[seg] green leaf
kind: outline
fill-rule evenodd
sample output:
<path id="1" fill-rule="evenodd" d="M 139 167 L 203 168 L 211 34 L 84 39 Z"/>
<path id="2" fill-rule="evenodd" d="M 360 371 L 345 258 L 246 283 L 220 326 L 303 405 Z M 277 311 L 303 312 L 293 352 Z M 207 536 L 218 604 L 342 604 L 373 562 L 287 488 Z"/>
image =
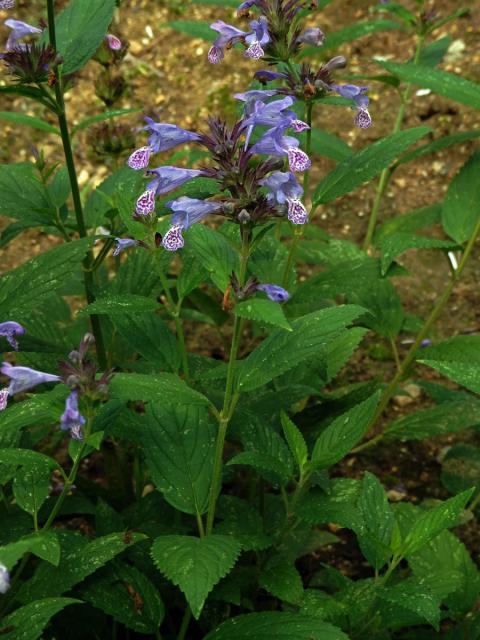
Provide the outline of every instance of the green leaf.
<path id="1" fill-rule="evenodd" d="M 142 111 L 142 109 L 136 108 L 127 108 L 125 109 L 116 109 L 92 116 L 84 119 L 80 121 L 80 123 L 73 127 L 72 126 L 71 135 L 73 136 L 79 131 L 89 127 L 93 124 L 106 120 L 112 120 L 115 118 L 133 113 L 137 113 Z"/>
<path id="2" fill-rule="evenodd" d="M 384 169 L 390 166 L 397 157 L 411 145 L 430 132 L 430 128 L 421 126 L 392 134 L 375 142 L 338 164 L 319 184 L 313 195 L 313 201 L 315 205 L 329 202 L 351 191 L 377 175 Z"/>
<path id="3" fill-rule="evenodd" d="M 480 448 L 464 443 L 458 443 L 449 448 L 442 460 L 442 472 L 441 476 L 442 484 L 447 488 L 450 493 L 455 494 L 468 489 L 474 486 L 477 493 L 480 489 Z"/>
<path id="4" fill-rule="evenodd" d="M 290 612 L 267 612 L 261 613 L 244 614 L 230 619 L 225 622 L 205 636 L 204 640 L 343 640 L 349 639 L 341 630 L 314 617 Z"/>
<path id="5" fill-rule="evenodd" d="M 70 0 L 69 5 L 55 18 L 57 48 L 63 59 L 62 71 L 65 75 L 80 70 L 94 54 L 102 42 L 107 32 L 108 27 L 112 20 L 115 7 L 115 0 Z M 42 37 L 42 42 L 48 42 L 48 30 L 45 31 Z"/>
<path id="6" fill-rule="evenodd" d="M 44 560 L 56 566 L 60 563 L 60 546 L 58 541 L 57 534 L 53 531 L 40 531 L 23 537 L 18 540 L 0 548 L 0 563 L 7 567 L 10 572 L 18 561 L 27 553 L 32 553 Z"/>
<path id="7" fill-rule="evenodd" d="M 150 313 L 139 316 L 128 314 L 112 317 L 112 323 L 122 338 L 138 353 L 144 358 L 160 369 L 168 369 L 173 372 L 178 373 L 181 361 L 181 357 L 178 349 L 177 340 L 166 324 L 159 316 Z"/>
<path id="8" fill-rule="evenodd" d="M 321 157 L 327 157 L 337 161 L 341 161 L 353 155 L 354 151 L 350 146 L 339 137 L 324 130 L 316 128 L 312 128 L 311 133 L 311 151 L 313 155 Z M 306 140 L 306 134 L 303 132 L 299 138 L 304 143 Z M 306 148 L 304 144 L 302 148 Z"/>
<path id="9" fill-rule="evenodd" d="M 59 565 L 55 567 L 45 564 L 40 564 L 32 578 L 27 582 L 23 584 L 18 596 L 21 602 L 25 603 L 30 602 L 42 597 L 58 596 L 67 591 L 121 553 L 130 546 L 146 539 L 145 535 L 138 533 L 129 534 L 128 539 L 121 533 L 116 533 L 98 538 L 86 544 L 75 545 L 69 550 L 67 541 L 67 548 L 63 549 Z"/>
<path id="10" fill-rule="evenodd" d="M 330 32 L 327 35 L 324 43 L 321 48 L 312 46 L 308 46 L 303 48 L 300 53 L 300 58 L 311 56 L 316 57 L 323 54 L 324 50 L 331 50 L 336 49 L 344 44 L 353 42 L 353 41 L 370 35 L 374 33 L 401 28 L 400 24 L 391 20 L 378 19 L 370 21 L 358 22 L 336 31 Z"/>
<path id="11" fill-rule="evenodd" d="M 144 573 L 135 567 L 123 562 L 115 562 L 91 578 L 86 585 L 80 591 L 81 597 L 96 608 L 111 616 L 118 622 L 139 633 L 146 634 L 155 634 L 164 618 L 164 606 L 156 587 Z"/>
<path id="12" fill-rule="evenodd" d="M 30 220 L 38 220 L 38 224 L 51 224 L 53 212 L 50 213 L 51 207 L 45 187 L 41 181 L 34 165 L 30 163 L 19 163 L 17 164 L 0 164 L 0 215 L 15 218 L 24 219 L 27 215 Z"/>
<path id="13" fill-rule="evenodd" d="M 328 468 L 343 458 L 360 440 L 369 426 L 376 409 L 380 395 L 376 393 L 337 418 L 327 426 L 317 439 L 312 454 L 312 467 L 316 469 Z"/>
<path id="14" fill-rule="evenodd" d="M 433 368 L 452 380 L 472 391 L 480 394 L 480 336 L 456 336 L 437 345 L 424 349 L 418 358 L 418 362 Z"/>
<path id="15" fill-rule="evenodd" d="M 284 435 L 290 449 L 297 463 L 300 473 L 304 468 L 308 459 L 308 449 L 304 438 L 301 432 L 285 412 L 282 411 L 281 416 L 281 421 Z"/>
<path id="16" fill-rule="evenodd" d="M 442 404 L 409 414 L 389 424 L 384 433 L 386 438 L 391 440 L 398 439 L 403 441 L 410 440 L 422 440 L 429 437 L 454 433 L 473 426 L 480 424 L 480 403 L 472 397 L 471 401 L 461 401 L 443 402 Z"/>
<path id="17" fill-rule="evenodd" d="M 232 495 L 221 495 L 218 500 L 216 513 L 216 517 L 222 521 L 215 524 L 215 533 L 234 537 L 241 545 L 243 550 L 262 550 L 271 546 L 272 541 L 264 532 L 264 525 L 263 520 L 259 512 L 247 501 Z"/>
<path id="18" fill-rule="evenodd" d="M 118 294 L 100 298 L 88 305 L 79 312 L 79 315 L 102 314 L 108 315 L 141 314 L 154 312 L 159 309 L 159 304 L 155 299 L 133 294 Z"/>
<path id="19" fill-rule="evenodd" d="M 357 532 L 359 544 L 362 552 L 368 561 L 376 570 L 380 570 L 392 555 L 390 548 L 394 523 L 393 514 L 383 487 L 377 478 L 369 472 L 365 472 L 362 482 L 362 488 L 358 503 L 363 520 L 363 526 L 361 532 Z"/>
<path id="20" fill-rule="evenodd" d="M 209 23 L 201 21 L 183 20 L 175 20 L 167 23 L 167 26 L 174 30 L 192 37 L 208 41 L 213 42 L 217 36 L 217 33 L 211 29 Z"/>
<path id="21" fill-rule="evenodd" d="M 164 536 L 157 538 L 153 544 L 151 553 L 155 564 L 162 574 L 179 587 L 184 594 L 195 618 L 198 619 L 208 595 L 218 581 L 231 571 L 241 551 L 239 543 L 231 537 L 213 534 L 200 538 L 188 536 Z"/>
<path id="22" fill-rule="evenodd" d="M 59 246 L 31 259 L 22 265 L 4 275 L 0 283 L 0 308 L 2 317 L 14 317 L 14 313 L 21 309 L 29 310 L 34 308 L 40 302 L 44 301 L 47 296 L 61 287 L 70 276 L 79 271 L 82 260 L 93 240 L 85 238 Z"/>
<path id="23" fill-rule="evenodd" d="M 49 183 L 47 188 L 49 196 L 54 206 L 59 209 L 66 203 L 71 191 L 70 181 L 67 167 L 63 165 L 55 174 L 53 178 Z"/>
<path id="24" fill-rule="evenodd" d="M 454 242 L 421 236 L 410 233 L 400 232 L 386 236 L 380 245 L 381 253 L 381 265 L 382 275 L 385 275 L 396 257 L 406 251 L 412 249 L 440 249 L 444 251 L 449 251 L 458 248 L 458 244 Z"/>
<path id="25" fill-rule="evenodd" d="M 206 411 L 198 407 L 183 405 L 178 398 L 174 404 L 164 402 L 150 404 L 145 417 L 145 423 L 140 434 L 145 453 L 147 465 L 155 485 L 163 494 L 167 502 L 179 510 L 191 514 L 202 514 L 207 508 L 212 473 L 216 431 Z"/>
<path id="26" fill-rule="evenodd" d="M 264 477 L 274 484 L 286 485 L 291 480 L 291 476 L 281 460 L 270 453 L 259 451 L 250 450 L 241 452 L 228 461 L 227 465 L 243 465 L 250 466 L 256 470 L 262 478 Z"/>
<path id="27" fill-rule="evenodd" d="M 238 254 L 223 235 L 217 231 L 200 224 L 196 224 L 191 226 L 185 235 L 186 241 L 189 245 L 191 252 L 195 254 L 197 259 L 203 268 L 207 270 L 212 281 L 221 291 L 225 291 L 229 283 L 232 272 L 238 273 L 239 267 L 239 261 Z"/>
<path id="28" fill-rule="evenodd" d="M 439 203 L 415 210 L 395 217 L 387 221 L 380 227 L 375 235 L 375 241 L 378 246 L 383 239 L 392 234 L 414 232 L 421 228 L 428 227 L 439 222 L 441 218 L 442 205 Z"/>
<path id="29" fill-rule="evenodd" d="M 407 556 L 417 551 L 433 539 L 444 530 L 457 524 L 460 513 L 465 507 L 474 491 L 474 487 L 457 495 L 445 501 L 439 505 L 422 513 L 413 524 L 405 539 L 402 549 L 402 555 Z"/>
<path id="30" fill-rule="evenodd" d="M 292 331 L 291 325 L 286 318 L 281 305 L 270 300 L 258 299 L 250 299 L 236 304 L 234 310 L 235 315 L 247 319 L 255 321 L 262 325 L 267 324 L 280 327 L 289 331 Z"/>
<path id="31" fill-rule="evenodd" d="M 423 47 L 421 51 L 418 63 L 422 66 L 435 67 L 443 60 L 450 46 L 452 39 L 450 35 L 447 35 L 436 40 Z"/>
<path id="32" fill-rule="evenodd" d="M 480 183 L 477 178 L 480 170 L 480 150 L 478 150 L 468 160 L 453 179 L 449 186 L 444 202 L 442 217 L 443 228 L 447 234 L 460 244 L 468 240 L 472 234 L 480 218 Z"/>
<path id="33" fill-rule="evenodd" d="M 344 328 L 363 312 L 363 308 L 353 305 L 343 305 L 314 312 L 291 322 L 293 332 L 288 332 L 279 329 L 272 332 L 238 367 L 238 390 L 244 392 L 253 390 L 263 385 L 307 359 L 312 358 L 342 332 Z"/>
<path id="34" fill-rule="evenodd" d="M 23 126 L 29 126 L 47 133 L 53 133 L 60 136 L 60 130 L 39 118 L 33 117 L 22 113 L 1 111 L 0 114 L 0 119 L 8 121 Z"/>
<path id="35" fill-rule="evenodd" d="M 433 626 L 438 632 L 440 619 L 440 599 L 431 592 L 427 585 L 414 578 L 400 581 L 396 585 L 381 589 L 378 594 L 380 598 L 388 602 L 401 609 L 405 609 L 415 614 Z"/>
<path id="36" fill-rule="evenodd" d="M 13 484 L 13 493 L 18 506 L 32 515 L 38 514 L 39 509 L 48 496 L 51 473 L 50 467 L 46 462 L 38 460 L 27 467 L 23 466 L 16 472 Z"/>
<path id="37" fill-rule="evenodd" d="M 474 130 L 470 131 L 463 131 L 447 135 L 421 146 L 410 152 L 400 157 L 394 166 L 398 166 L 424 156 L 450 147 L 480 137 L 480 130 Z M 402 218 L 403 214 L 399 217 Z"/>
<path id="38" fill-rule="evenodd" d="M 268 559 L 261 573 L 258 585 L 277 598 L 290 604 L 299 604 L 303 596 L 303 585 L 301 577 L 298 571 L 289 559 L 283 555 L 275 555 Z"/>
<path id="39" fill-rule="evenodd" d="M 358 501 L 361 491 L 361 483 L 357 480 L 346 478 L 332 478 L 330 489 L 326 495 L 318 490 L 310 491 L 300 502 L 296 513 L 304 520 L 312 524 L 325 524 L 331 522 L 358 532 L 362 531 L 363 525 L 363 517 L 358 506 Z"/>
<path id="40" fill-rule="evenodd" d="M 383 12 L 387 12 L 398 18 L 408 26 L 412 26 L 416 24 L 416 17 L 414 13 L 413 13 L 401 4 L 396 2 L 388 2 L 378 6 L 376 10 Z"/>
<path id="41" fill-rule="evenodd" d="M 0 624 L 2 628 L 2 640 L 36 640 L 41 637 L 42 633 L 52 617 L 68 605 L 82 603 L 79 599 L 65 598 L 47 598 L 40 599 L 16 610 L 1 620 Z"/>
<path id="42" fill-rule="evenodd" d="M 134 400 L 141 400 L 145 402 L 160 400 L 167 403 L 182 403 L 188 405 L 208 405 L 209 401 L 206 397 L 191 388 L 181 379 L 177 376 L 169 373 L 159 373 L 154 375 L 127 373 L 117 373 L 113 378 L 109 385 L 109 389 L 112 398 L 116 398 L 126 402 Z"/>
<path id="43" fill-rule="evenodd" d="M 470 81 L 460 76 L 426 66 L 416 65 L 412 63 L 393 63 L 376 59 L 375 62 L 402 80 L 431 90 L 438 94 L 455 101 L 479 109 L 480 107 L 480 85 Z"/>

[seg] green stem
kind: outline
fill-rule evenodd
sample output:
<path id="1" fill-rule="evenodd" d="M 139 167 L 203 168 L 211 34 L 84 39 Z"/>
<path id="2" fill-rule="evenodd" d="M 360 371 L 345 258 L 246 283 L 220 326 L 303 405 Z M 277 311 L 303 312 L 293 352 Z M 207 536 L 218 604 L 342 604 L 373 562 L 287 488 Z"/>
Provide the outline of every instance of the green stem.
<path id="1" fill-rule="evenodd" d="M 426 336 L 446 305 L 455 286 L 459 280 L 463 272 L 468 261 L 480 232 L 480 217 L 477 223 L 463 254 L 459 266 L 452 276 L 448 285 L 432 309 L 423 326 L 399 367 L 395 376 L 385 390 L 383 394 L 378 407 L 369 426 L 369 429 L 373 428 L 394 395 L 397 389 L 399 383 L 414 360 L 417 352 Z M 356 453 L 373 446 L 383 439 L 384 433 L 380 433 L 354 449 L 351 453 Z"/>
<path id="2" fill-rule="evenodd" d="M 282 281 L 282 287 L 287 288 L 289 281 L 291 272 L 294 265 L 297 246 L 303 237 L 305 225 L 296 225 L 294 231 L 294 236 L 289 248 L 289 251 Z M 313 103 L 309 101 L 306 104 L 306 122 L 309 126 L 306 135 L 306 140 L 305 151 L 309 156 L 311 152 L 312 131 Z M 304 202 L 306 202 L 308 198 L 308 194 L 310 178 L 310 171 L 306 171 L 303 178 Z M 312 209 L 311 215 L 313 215 L 313 211 Z"/>
<path id="3" fill-rule="evenodd" d="M 229 422 L 231 418 L 238 399 L 238 394 L 233 394 L 234 386 L 236 363 L 243 324 L 240 318 L 235 314 L 232 340 L 231 344 L 223 406 L 222 410 L 219 415 L 219 427 L 217 435 L 211 484 L 209 496 L 209 504 L 207 516 L 206 532 L 207 536 L 212 532 L 214 523 L 216 504 L 221 482 L 224 445 Z M 244 285 L 246 277 L 247 265 L 250 249 L 250 232 L 241 228 L 242 242 L 239 282 L 240 286 Z"/>
<path id="4" fill-rule="evenodd" d="M 377 224 L 378 215 L 384 194 L 390 181 L 391 176 L 393 172 L 390 166 L 381 172 L 379 181 L 377 187 L 374 203 L 370 214 L 368 227 L 363 246 L 363 249 L 366 251 L 370 248 Z M 405 114 L 406 109 L 410 101 L 412 88 L 412 84 L 408 82 L 401 96 L 401 102 L 392 133 L 395 134 L 401 130 Z M 413 64 L 418 64 L 424 40 L 424 36 L 418 36 L 415 54 Z"/>
<path id="5" fill-rule="evenodd" d="M 480 491 L 473 499 L 471 503 L 468 508 L 469 508 L 470 511 L 474 512 L 474 511 L 479 504 L 480 502 Z"/>
<path id="6" fill-rule="evenodd" d="M 177 638 L 177 640 L 185 640 L 186 635 L 188 628 L 190 622 L 192 617 L 192 613 L 190 607 L 188 607 L 185 611 Z"/>
<path id="7" fill-rule="evenodd" d="M 63 92 L 63 86 L 60 69 L 57 65 L 54 70 L 56 75 L 55 91 L 56 107 L 56 112 L 61 135 L 64 153 L 71 189 L 78 231 L 81 238 L 87 237 L 87 233 L 73 154 L 69 129 L 66 114 Z M 100 319 L 98 315 L 90 315 L 92 331 L 95 338 L 97 354 L 100 367 L 105 370 L 107 362 Z M 90 269 L 94 259 L 93 252 L 89 250 L 83 262 L 84 270 L 84 283 L 87 301 L 90 305 L 95 301 L 94 290 L 94 279 Z M 49 39 L 51 45 L 56 51 L 56 36 L 55 23 L 54 0 L 47 0 Z"/>

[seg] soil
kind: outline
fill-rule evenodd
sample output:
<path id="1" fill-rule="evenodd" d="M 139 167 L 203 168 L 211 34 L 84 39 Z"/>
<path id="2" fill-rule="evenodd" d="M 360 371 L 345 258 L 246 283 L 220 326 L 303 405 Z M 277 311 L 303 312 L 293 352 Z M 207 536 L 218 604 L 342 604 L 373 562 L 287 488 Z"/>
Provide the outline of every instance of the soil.
<path id="1" fill-rule="evenodd" d="M 206 59 L 208 44 L 165 28 L 168 22 L 175 19 L 233 20 L 233 9 L 218 7 L 192 6 L 177 0 L 132 0 L 123 2 L 112 31 L 129 42 L 129 51 L 120 68 L 128 83 L 128 93 L 117 106 L 139 108 L 152 117 L 193 129 L 202 128 L 209 114 L 234 113 L 233 93 L 245 90 L 252 75 L 252 63 L 243 59 L 237 51 L 229 52 L 223 65 L 211 66 Z M 417 502 L 425 498 L 447 498 L 440 481 L 439 451 L 459 438 L 451 436 L 422 442 L 413 442 L 375 449 L 346 459 L 338 469 L 339 474 L 358 477 L 367 469 L 378 475 L 387 488 L 396 492 L 397 498 Z M 468 142 L 403 166 L 396 172 L 387 192 L 380 214 L 381 221 L 442 200 L 450 180 L 472 152 L 476 142 Z M 366 131 L 355 129 L 351 110 L 326 108 L 315 116 L 315 124 L 341 137 L 357 149 L 391 132 L 398 108 L 398 98 L 394 90 L 372 82 L 370 93 L 374 126 Z M 425 316 L 450 277 L 447 262 L 438 253 L 423 251 L 404 254 L 399 260 L 411 275 L 397 279 L 397 283 L 407 312 Z M 432 94 L 415 95 L 404 123 L 405 127 L 429 125 L 438 137 L 449 133 L 479 128 L 478 115 L 472 109 Z M 472 13 L 438 30 L 436 38 L 450 34 L 457 54 L 450 55 L 441 67 L 480 83 L 480 0 L 465 0 Z M 369 184 L 318 210 L 316 223 L 333 236 L 361 242 L 365 233 L 375 185 Z M 480 328 L 478 296 L 479 247 L 432 336 L 439 339 L 463 332 L 478 332 Z M 407 61 L 413 52 L 412 37 L 398 31 L 387 31 L 366 37 L 339 50 L 349 60 L 348 74 L 374 75 L 379 69 L 371 58 L 382 55 L 396 61 Z M 36 145 L 50 161 L 62 162 L 62 153 L 56 138 L 34 130 L 23 129 L 5 122 L 0 132 L 0 162 L 12 162 L 32 159 L 32 145 Z M 93 92 L 100 66 L 90 61 L 67 98 L 68 115 L 72 123 L 103 111 L 103 105 Z M 335 0 L 319 15 L 318 23 L 326 33 L 339 29 L 356 21 L 375 18 L 375 0 Z M 5 272 L 60 240 L 34 229 L 19 236 L 1 251 L 0 272 Z M 353 537 L 346 531 L 337 533 L 342 539 L 341 554 L 336 545 L 324 548 L 317 557 L 318 562 L 334 564 L 352 578 L 365 575 L 364 562 Z M 80 133 L 75 148 L 82 188 L 91 189 L 112 170 L 106 162 L 95 159 L 88 147 L 86 133 Z M 351 372 L 357 380 L 374 375 L 391 375 L 393 364 L 368 357 L 353 365 Z M 479 562 L 480 525 L 473 519 L 457 530 Z M 23 100 L 0 96 L 0 111 L 17 110 L 27 114 L 41 116 L 42 110 Z M 32 15 L 41 15 L 43 2 L 19 2 L 15 17 L 33 22 Z M 458 0 L 438 0 L 425 3 L 446 16 L 460 7 Z M 401 407 L 396 404 L 392 410 L 397 415 L 426 405 L 426 397 L 422 395 L 414 403 Z M 328 159 L 316 160 L 314 178 L 319 178 L 335 165 Z M 139 113 L 122 118 L 122 124 L 135 128 L 143 125 Z M 145 143 L 140 133 L 137 138 L 138 146 Z M 4 219 L 0 224 L 0 230 L 10 222 Z M 462 439 L 475 436 L 467 433 Z"/>

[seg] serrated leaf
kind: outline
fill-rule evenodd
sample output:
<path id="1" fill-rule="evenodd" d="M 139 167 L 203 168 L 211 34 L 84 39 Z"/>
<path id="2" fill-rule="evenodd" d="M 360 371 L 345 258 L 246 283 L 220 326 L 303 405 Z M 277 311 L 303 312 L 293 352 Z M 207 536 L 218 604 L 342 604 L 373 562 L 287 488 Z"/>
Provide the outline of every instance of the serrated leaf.
<path id="1" fill-rule="evenodd" d="M 284 466 L 281 460 L 268 453 L 257 451 L 245 451 L 238 454 L 229 460 L 228 465 L 244 465 L 253 467 L 263 477 L 274 477 L 273 483 L 284 485 L 288 483 L 291 478 Z"/>
<path id="2" fill-rule="evenodd" d="M 81 597 L 93 606 L 102 611 L 130 629 L 143 634 L 155 634 L 163 620 L 164 614 L 164 606 L 156 587 L 146 575 L 134 566 L 121 562 L 115 562 L 94 576 L 80 591 Z"/>
<path id="3" fill-rule="evenodd" d="M 213 464 L 213 457 L 216 431 L 206 411 L 200 407 L 183 405 L 177 401 L 171 405 L 165 402 L 150 404 L 145 417 L 145 423 L 140 434 L 145 452 L 146 462 L 154 483 L 163 494 L 167 502 L 179 510 L 191 514 L 201 514 L 207 509 Z"/>
<path id="4" fill-rule="evenodd" d="M 79 599 L 65 598 L 45 598 L 36 601 L 19 608 L 1 620 L 0 624 L 2 628 L 3 640 L 36 640 L 41 637 L 42 633 L 52 617 L 68 605 L 73 604 L 82 603 Z"/>
<path id="5" fill-rule="evenodd" d="M 342 332 L 344 328 L 363 312 L 363 308 L 353 305 L 343 305 L 314 312 L 291 322 L 293 331 L 275 330 L 245 360 L 241 362 L 238 368 L 238 390 L 242 392 L 251 391 L 263 385 L 307 359 L 312 358 Z"/>
<path id="6" fill-rule="evenodd" d="M 56 533 L 53 531 L 40 531 L 23 537 L 18 540 L 0 548 L 0 563 L 4 565 L 10 571 L 21 558 L 27 553 L 32 553 L 44 560 L 56 566 L 60 563 L 60 547 Z"/>
<path id="7" fill-rule="evenodd" d="M 480 448 L 464 443 L 459 443 L 453 445 L 442 458 L 442 470 L 441 479 L 442 483 L 450 493 L 455 494 L 474 486 L 477 493 L 480 489 Z"/>
<path id="8" fill-rule="evenodd" d="M 348 640 L 347 636 L 341 630 L 314 617 L 290 612 L 265 612 L 240 615 L 225 622 L 205 636 L 204 640 L 330 640 Z"/>
<path id="9" fill-rule="evenodd" d="M 381 265 L 382 275 L 385 275 L 395 258 L 404 252 L 411 249 L 440 249 L 444 251 L 449 251 L 458 247 L 457 243 L 444 240 L 440 240 L 436 238 L 430 238 L 410 233 L 399 232 L 385 237 L 380 246 L 381 252 Z"/>
<path id="10" fill-rule="evenodd" d="M 480 183 L 477 179 L 480 168 L 480 151 L 476 151 L 463 166 L 450 183 L 444 202 L 442 216 L 442 222 L 445 232 L 459 244 L 463 243 L 470 238 L 480 218 L 479 202 L 480 198 Z"/>
<path id="11" fill-rule="evenodd" d="M 358 503 L 359 510 L 362 515 L 363 523 L 362 529 L 357 534 L 360 548 L 370 564 L 377 570 L 382 568 L 392 555 L 390 548 L 394 523 L 393 514 L 383 487 L 377 478 L 372 474 L 365 472 L 362 482 L 362 487 Z"/>
<path id="12" fill-rule="evenodd" d="M 431 90 L 438 94 L 455 101 L 479 109 L 480 107 L 480 85 L 470 81 L 460 76 L 444 71 L 425 66 L 416 65 L 412 63 L 395 63 L 376 59 L 375 62 L 402 80 Z"/>
<path id="13" fill-rule="evenodd" d="M 62 66 L 63 73 L 70 74 L 80 69 L 93 55 L 102 42 L 107 32 L 108 27 L 112 20 L 115 7 L 115 0 L 71 0 L 67 6 L 55 19 L 57 49 L 61 55 L 64 62 Z M 48 30 L 46 30 L 42 37 L 42 42 L 48 42 Z"/>
<path id="14" fill-rule="evenodd" d="M 358 500 L 361 490 L 361 485 L 360 481 L 347 478 L 334 478 L 331 482 L 330 492 L 326 494 L 318 490 L 310 491 L 300 502 L 297 511 L 297 515 L 311 524 L 323 524 L 332 522 L 355 531 L 361 531 L 363 524 L 363 518 L 358 505 Z"/>
<path id="15" fill-rule="evenodd" d="M 265 549 L 272 545 L 272 540 L 263 532 L 264 524 L 260 513 L 247 501 L 232 495 L 221 495 L 218 500 L 216 513 L 216 517 L 221 521 L 215 524 L 215 533 L 234 537 L 241 545 L 243 550 L 254 550 L 256 551 Z"/>
<path id="16" fill-rule="evenodd" d="M 195 618 L 198 619 L 208 595 L 218 581 L 226 575 L 233 567 L 241 551 L 239 543 L 234 538 L 213 534 L 200 538 L 188 536 L 164 536 L 157 538 L 153 544 L 151 554 L 157 568 L 170 580 L 181 589 L 185 596 Z"/>
<path id="17" fill-rule="evenodd" d="M 433 539 L 444 530 L 455 525 L 461 512 L 465 507 L 474 491 L 474 487 L 457 495 L 445 501 L 439 505 L 422 513 L 413 524 L 405 539 L 402 549 L 403 555 L 408 555 L 417 551 Z"/>
<path id="18" fill-rule="evenodd" d="M 261 324 L 267 324 L 280 327 L 289 331 L 292 331 L 291 325 L 286 318 L 281 305 L 270 300 L 256 299 L 251 299 L 236 304 L 234 308 L 234 313 L 239 317 L 255 321 Z"/>
<path id="19" fill-rule="evenodd" d="M 22 219 L 27 215 L 31 220 L 33 212 L 39 223 L 47 224 L 51 223 L 54 212 L 48 213 L 51 207 L 45 187 L 39 178 L 34 165 L 30 163 L 19 163 L 15 164 L 0 164 L 0 214 L 9 217 Z"/>
<path id="20" fill-rule="evenodd" d="M 140 314 L 153 312 L 159 308 L 158 302 L 151 298 L 133 294 L 118 294 L 105 297 L 99 298 L 92 303 L 83 308 L 78 315 L 103 314 L 107 315 Z"/>
<path id="21" fill-rule="evenodd" d="M 186 241 L 189 245 L 189 250 L 196 255 L 197 259 L 201 265 L 209 274 L 213 282 L 221 291 L 225 291 L 229 283 L 232 272 L 238 273 L 239 267 L 239 261 L 238 254 L 223 235 L 217 231 L 200 224 L 196 224 L 191 226 L 185 234 Z"/>
<path id="22" fill-rule="evenodd" d="M 27 582 L 23 584 L 18 596 L 20 601 L 24 603 L 30 602 L 45 596 L 58 596 L 69 590 L 89 575 L 96 571 L 130 546 L 146 539 L 145 535 L 138 533 L 132 533 L 127 537 L 122 533 L 116 533 L 101 537 L 82 545 L 78 548 L 68 549 L 63 551 L 58 568 L 45 564 L 40 565 L 32 578 Z"/>
<path id="23" fill-rule="evenodd" d="M 159 373 L 154 375 L 127 373 L 117 373 L 113 378 L 109 385 L 109 390 L 112 398 L 116 398 L 127 402 L 133 400 L 141 400 L 145 402 L 159 400 L 169 403 L 181 403 L 191 405 L 206 405 L 210 404 L 209 400 L 200 393 L 189 387 L 184 381 L 174 374 L 166 373 Z"/>
<path id="24" fill-rule="evenodd" d="M 378 246 L 383 239 L 390 235 L 398 233 L 405 233 L 414 232 L 422 228 L 431 226 L 441 220 L 442 204 L 439 203 L 425 207 L 397 216 L 387 221 L 379 227 L 375 235 L 375 242 Z"/>
<path id="25" fill-rule="evenodd" d="M 382 170 L 390 166 L 397 157 L 411 145 L 431 131 L 429 127 L 417 127 L 392 134 L 375 142 L 338 164 L 319 184 L 313 195 L 313 201 L 315 205 L 328 203 L 345 194 L 352 191 L 363 183 L 378 175 Z"/>
<path id="26" fill-rule="evenodd" d="M 457 336 L 436 345 L 429 347 L 422 351 L 417 361 L 431 367 L 452 380 L 474 392 L 480 393 L 480 336 Z"/>
<path id="27" fill-rule="evenodd" d="M 286 413 L 282 411 L 281 416 L 281 421 L 284 435 L 290 449 L 297 463 L 300 473 L 304 468 L 308 458 L 308 449 L 304 438 L 301 432 L 292 420 L 288 417 Z"/>
<path id="28" fill-rule="evenodd" d="M 282 555 L 271 556 L 260 573 L 259 586 L 281 600 L 291 604 L 299 604 L 303 595 L 303 585 L 301 577 L 298 571 L 290 560 L 286 557 Z"/>
<path id="29" fill-rule="evenodd" d="M 15 474 L 12 488 L 16 502 L 20 508 L 32 515 L 36 515 L 48 495 L 51 473 L 51 468 L 47 461 L 43 459 L 37 459 L 27 466 L 22 466 Z"/>
<path id="30" fill-rule="evenodd" d="M 391 603 L 397 607 L 406 609 L 412 612 L 430 624 L 438 631 L 440 619 L 440 599 L 433 594 L 427 586 L 415 578 L 404 580 L 393 586 L 390 586 L 379 591 L 379 597 Z"/>
<path id="31" fill-rule="evenodd" d="M 375 412 L 379 399 L 379 394 L 377 393 L 340 416 L 327 426 L 317 439 L 312 454 L 312 467 L 316 469 L 327 468 L 342 459 L 361 439 L 368 427 Z"/>

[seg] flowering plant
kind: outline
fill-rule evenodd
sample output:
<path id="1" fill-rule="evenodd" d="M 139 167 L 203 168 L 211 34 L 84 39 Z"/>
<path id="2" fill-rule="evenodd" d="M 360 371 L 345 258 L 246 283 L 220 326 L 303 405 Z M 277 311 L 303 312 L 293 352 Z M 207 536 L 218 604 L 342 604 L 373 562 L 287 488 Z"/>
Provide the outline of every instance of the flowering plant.
<path id="1" fill-rule="evenodd" d="M 388 219 L 386 197 L 401 167 L 479 136 L 477 129 L 438 136 L 426 125 L 405 128 L 417 85 L 468 108 L 480 108 L 480 86 L 438 67 L 448 52 L 450 39 L 433 40 L 436 31 L 466 12 L 441 16 L 423 3 L 377 2 L 370 12 L 380 17 L 332 33 L 323 32 L 320 11 L 329 1 L 247 0 L 236 7 L 237 24 L 229 24 L 223 8 L 209 25 L 174 20 L 170 27 L 210 38 L 204 61 L 213 75 L 237 58 L 248 67 L 250 84 L 232 96 L 235 118 L 212 112 L 200 128 L 146 114 L 134 132 L 113 122 L 130 110 L 111 108 L 127 91 L 128 42 L 112 28 L 115 0 L 73 0 L 57 15 L 54 0 L 46 2 L 46 20 L 32 17 L 33 25 L 13 17 L 14 1 L 0 1 L 8 34 L 2 57 L 6 80 L 0 94 L 30 100 L 42 117 L 2 112 L 9 121 L 34 127 L 61 142 L 64 166 L 36 148 L 33 161 L 0 165 L 0 213 L 15 219 L 1 234 L 1 245 L 19 241 L 24 229 L 39 227 L 49 232 L 57 245 L 5 273 L 0 283 L 0 527 L 0 635 L 11 640 L 148 637 L 167 640 L 339 640 L 477 637 L 480 573 L 467 544 L 479 513 L 480 337 L 474 332 L 442 338 L 435 326 L 470 267 L 480 229 L 478 209 L 480 155 L 475 150 L 449 182 L 443 201 L 405 214 L 392 206 Z M 344 55 L 330 55 L 332 44 L 393 28 L 416 42 L 414 58 L 404 64 L 376 58 L 381 73 L 350 73 Z M 400 276 L 406 275 L 402 254 L 411 249 L 435 251 L 436 270 L 448 265 L 449 279 L 424 315 L 411 313 Z M 328 224 L 330 206 L 368 181 L 376 190 L 362 241 L 335 238 Z M 98 122 L 103 124 L 92 147 L 110 173 L 99 186 L 81 191 L 74 135 Z M 69 96 L 78 94 L 78 76 L 91 58 L 97 65 L 96 94 L 108 110 L 71 126 Z M 402 474 L 401 459 L 429 460 L 440 442 L 441 477 L 429 487 L 416 470 L 412 487 Z M 329 108 L 357 134 L 359 151 L 317 125 Z M 398 94 L 399 105 L 392 132 L 381 138 L 380 92 Z M 419 405 L 421 393 L 430 396 L 427 406 Z"/>

